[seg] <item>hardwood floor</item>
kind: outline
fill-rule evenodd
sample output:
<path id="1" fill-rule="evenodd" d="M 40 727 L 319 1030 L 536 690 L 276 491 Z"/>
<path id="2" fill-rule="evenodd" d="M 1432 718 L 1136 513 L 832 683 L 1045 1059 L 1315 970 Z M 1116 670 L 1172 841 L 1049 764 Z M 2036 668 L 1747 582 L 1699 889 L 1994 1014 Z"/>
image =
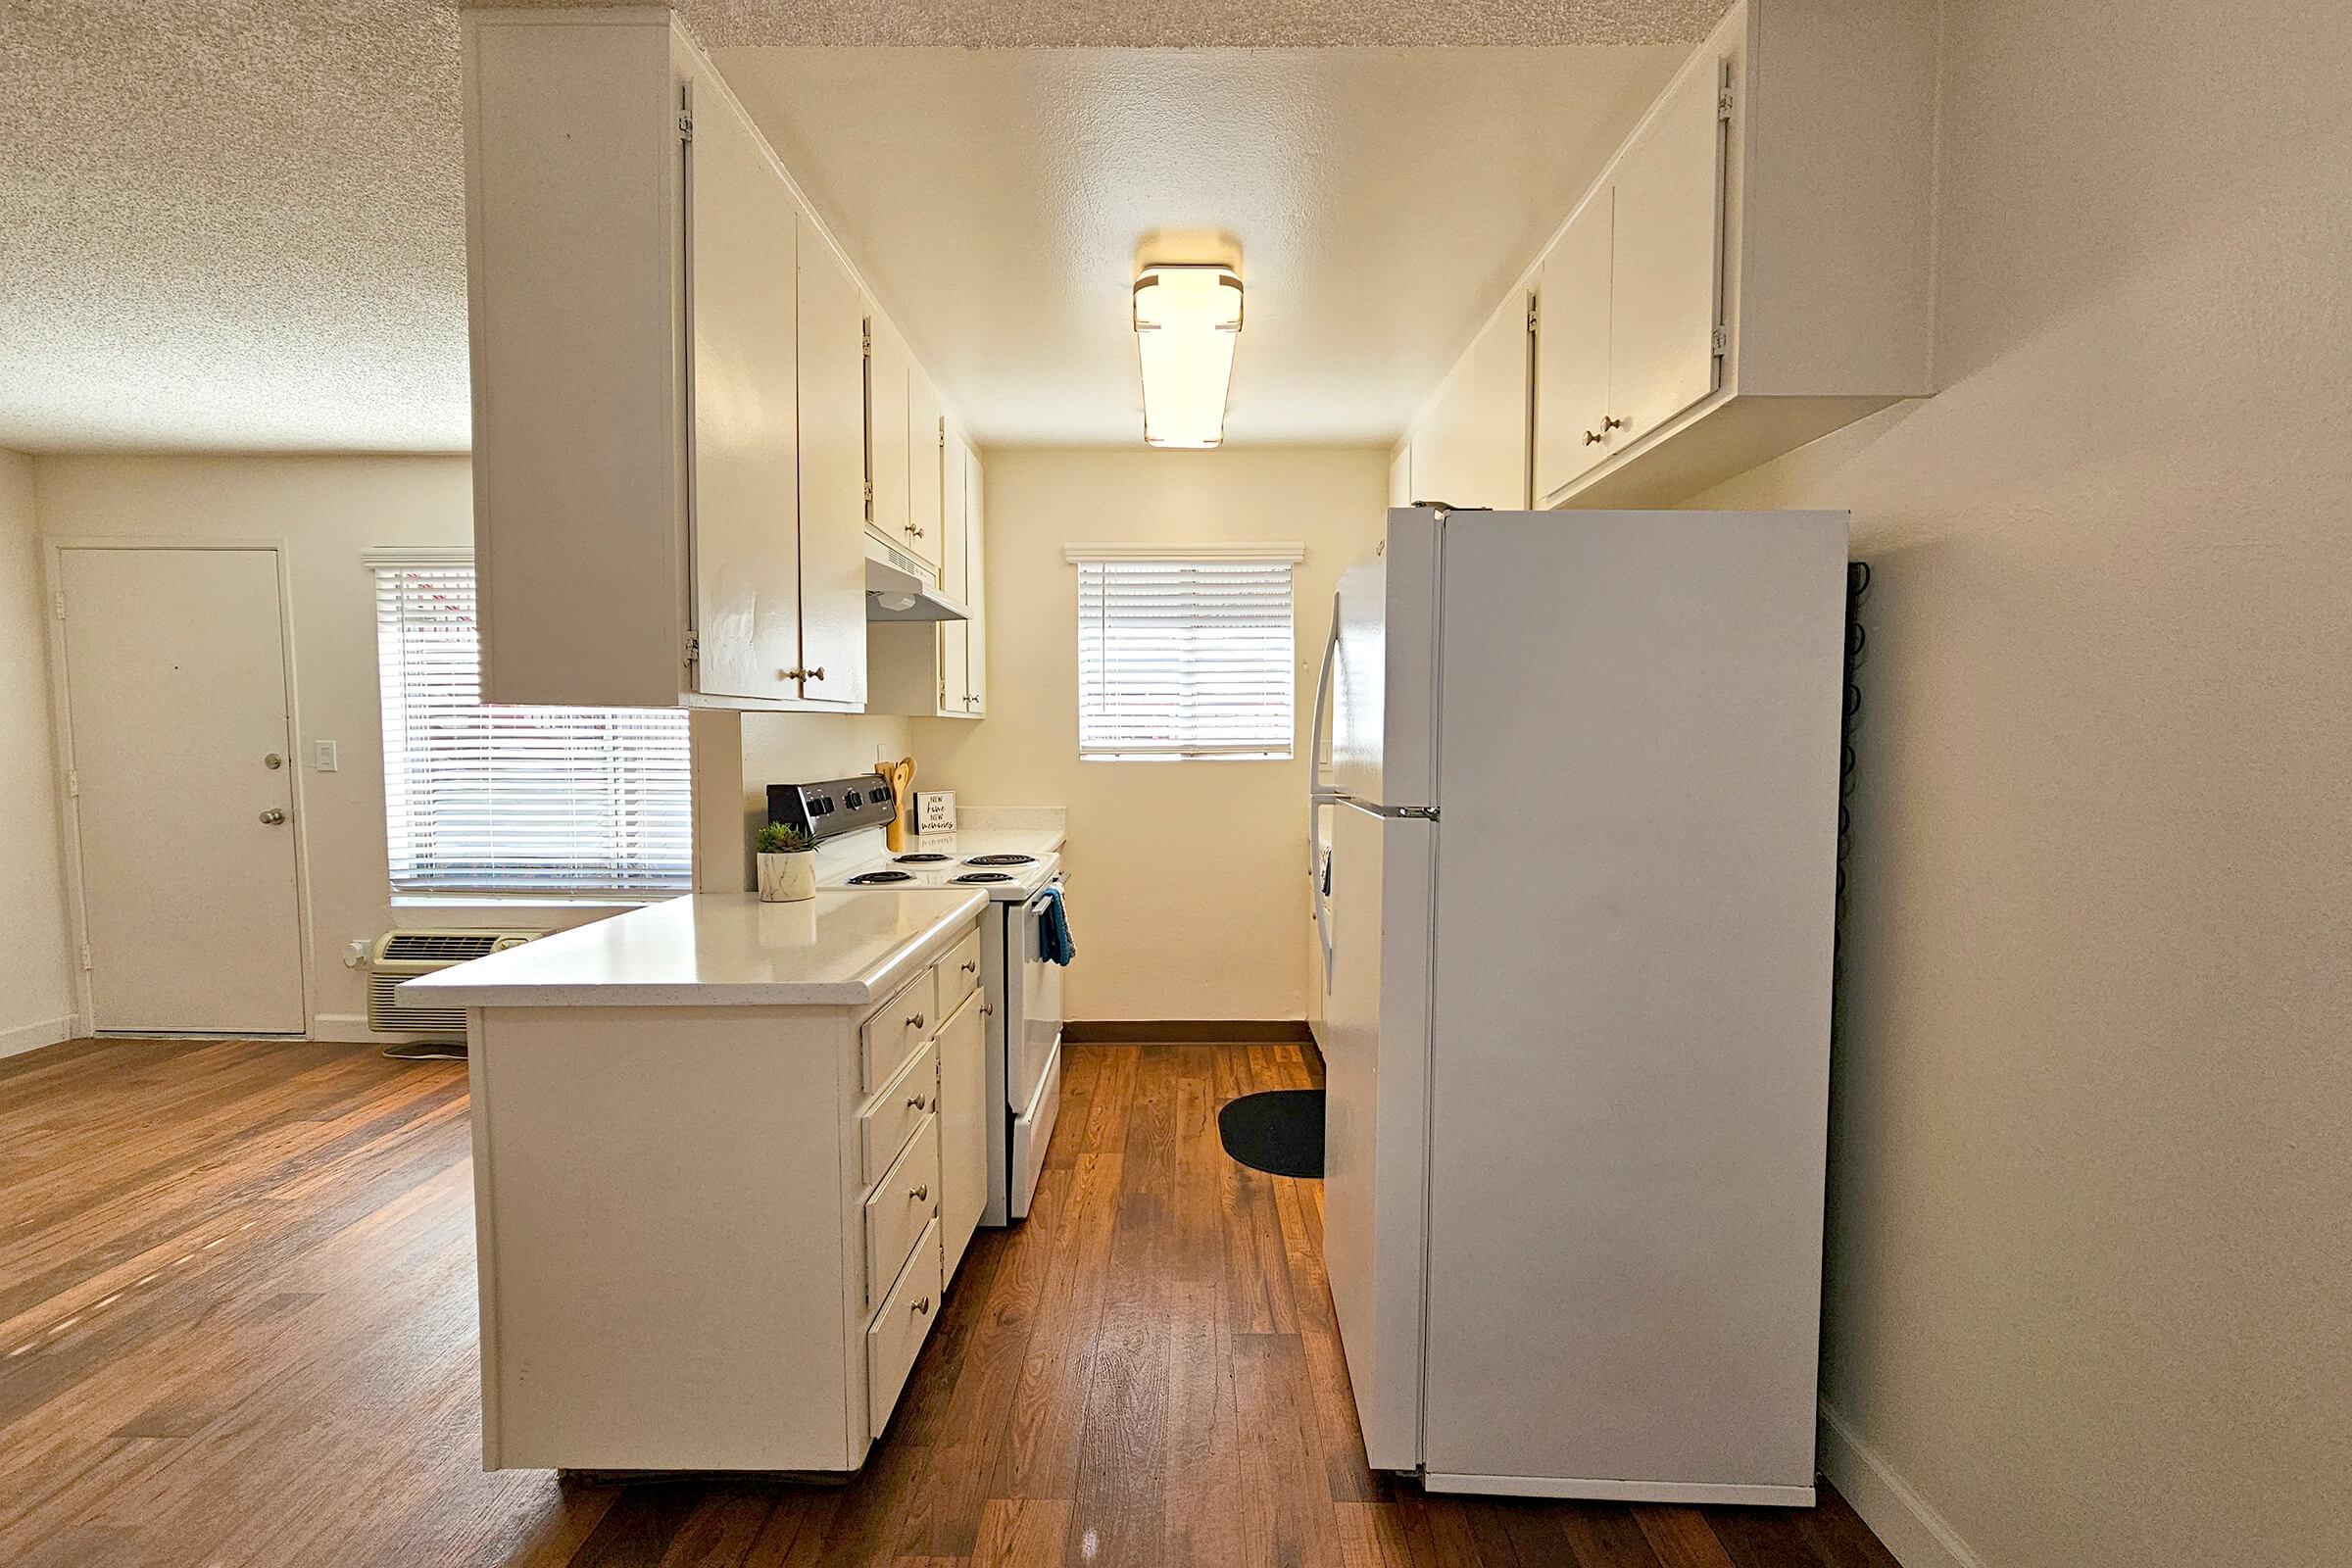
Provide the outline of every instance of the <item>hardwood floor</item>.
<path id="1" fill-rule="evenodd" d="M 1213 1110 L 1237 1093 L 1310 1081 L 1296 1045 L 1069 1047 L 1064 1106 L 1032 1220 L 976 1239 L 890 1432 L 858 1478 L 834 1488 L 736 1479 L 613 1486 L 479 1470 L 468 1148 L 463 1066 L 387 1061 L 366 1048 L 302 1043 L 82 1043 L 0 1062 L 0 1561 L 22 1568 L 496 1565 L 500 1568 L 799 1568 L 803 1565 L 1266 1564 L 1297 1568 L 1890 1568 L 1893 1560 L 1839 1498 L 1806 1512 L 1496 1501 L 1432 1496 L 1365 1470 L 1320 1265 L 1320 1186 L 1243 1171 L 1218 1150 Z"/>

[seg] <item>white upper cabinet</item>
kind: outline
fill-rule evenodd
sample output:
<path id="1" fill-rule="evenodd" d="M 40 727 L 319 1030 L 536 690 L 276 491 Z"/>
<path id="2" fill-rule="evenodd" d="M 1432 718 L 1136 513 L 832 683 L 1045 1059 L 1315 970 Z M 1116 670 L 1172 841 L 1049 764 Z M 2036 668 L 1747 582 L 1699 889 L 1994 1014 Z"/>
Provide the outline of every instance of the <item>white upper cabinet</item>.
<path id="1" fill-rule="evenodd" d="M 663 13 L 617 11 L 471 11 L 462 20 L 475 507 L 485 700 L 519 704 L 854 710 L 861 696 L 863 610 L 863 495 L 842 504 L 842 428 L 858 429 L 850 454 L 862 464 L 862 359 L 843 359 L 843 337 L 863 308 L 824 268 L 835 262 L 818 224 L 762 137 L 705 58 Z M 805 262 L 819 281 L 806 317 L 799 302 Z"/>
<path id="2" fill-rule="evenodd" d="M 869 317 L 867 378 L 868 473 L 871 501 L 869 520 L 876 533 L 903 554 L 910 540 L 909 454 L 911 357 L 901 334 L 878 310 Z"/>
<path id="3" fill-rule="evenodd" d="M 857 711 L 869 698 L 866 550 L 875 537 L 936 579 L 947 536 L 941 400 L 749 116 L 675 20 L 655 8 L 468 9 L 462 24 L 476 535 L 486 700 L 521 704 Z"/>
<path id="4" fill-rule="evenodd" d="M 1724 120 L 1720 111 L 1720 72 L 1703 56 L 1671 86 L 1623 151 L 1610 186 L 1609 318 L 1604 343 L 1608 389 L 1604 417 L 1613 449 L 1637 442 L 1715 390 L 1720 367 L 1713 340 L 1718 322 Z"/>
<path id="5" fill-rule="evenodd" d="M 797 212 L 787 188 L 770 174 L 764 145 L 733 104 L 708 92 L 693 105 L 695 135 L 686 159 L 690 341 L 689 358 L 692 556 L 701 694 L 722 697 L 779 699 L 800 697 L 800 552 L 796 319 Z"/>
<path id="6" fill-rule="evenodd" d="M 1416 499 L 1455 506 L 1513 510 L 1527 507 L 1530 328 L 1526 296 L 1516 294 L 1492 316 L 1415 421 L 1409 434 L 1410 466 L 1405 476 Z"/>
<path id="7" fill-rule="evenodd" d="M 1932 0 L 1744 0 L 1730 11 L 1636 126 L 1528 276 L 1538 297 L 1533 456 L 1535 505 L 1668 506 L 1900 399 L 1932 394 L 1933 158 L 1936 8 Z"/>
<path id="8" fill-rule="evenodd" d="M 1537 280 L 1536 374 L 1534 486 L 1538 500 L 1554 494 L 1604 459 L 1613 429 L 1609 424 L 1610 331 L 1612 312 L 1613 188 L 1604 185 L 1589 197 L 1541 265 Z"/>
<path id="9" fill-rule="evenodd" d="M 976 718 L 986 715 L 986 624 L 985 515 L 982 466 L 976 451 L 966 445 L 961 454 L 966 472 L 965 497 L 965 521 L 967 569 L 965 599 L 969 618 L 964 627 L 965 675 L 962 712 Z"/>
<path id="10" fill-rule="evenodd" d="M 954 418 L 947 419 L 942 463 L 941 591 L 965 606 L 967 619 L 931 622 L 872 622 L 869 632 L 871 662 L 870 710 L 918 716 L 982 717 L 986 707 L 986 614 L 983 476 L 981 462 Z"/>
<path id="11" fill-rule="evenodd" d="M 814 226 L 804 219 L 799 240 L 799 299 L 800 475 L 803 691 L 808 696 L 862 704 L 867 693 L 867 652 L 864 611 L 865 348 L 867 302 L 853 274 Z"/>
<path id="12" fill-rule="evenodd" d="M 938 573 L 943 561 L 944 517 L 943 457 L 945 444 L 944 418 L 937 389 L 919 366 L 911 366 L 906 417 L 907 483 L 907 514 L 899 546 Z"/>

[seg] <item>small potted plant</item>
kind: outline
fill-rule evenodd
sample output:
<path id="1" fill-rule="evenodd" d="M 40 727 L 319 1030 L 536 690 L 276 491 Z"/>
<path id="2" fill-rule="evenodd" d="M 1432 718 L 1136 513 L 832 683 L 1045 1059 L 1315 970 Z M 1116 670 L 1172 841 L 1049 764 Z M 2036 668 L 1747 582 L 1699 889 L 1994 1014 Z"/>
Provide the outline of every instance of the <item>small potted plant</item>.
<path id="1" fill-rule="evenodd" d="M 798 902 L 811 900 L 815 894 L 813 854 L 816 842 L 808 833 L 785 823 L 769 823 L 760 828 L 757 838 L 758 889 L 760 902 Z"/>

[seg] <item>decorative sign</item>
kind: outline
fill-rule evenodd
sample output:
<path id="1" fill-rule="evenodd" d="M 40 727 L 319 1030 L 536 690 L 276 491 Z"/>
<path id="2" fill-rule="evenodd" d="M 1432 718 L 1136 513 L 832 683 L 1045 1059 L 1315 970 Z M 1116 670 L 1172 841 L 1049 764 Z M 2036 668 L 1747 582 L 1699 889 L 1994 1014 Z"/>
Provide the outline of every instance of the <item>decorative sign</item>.
<path id="1" fill-rule="evenodd" d="M 955 791 L 919 791 L 914 793 L 915 832 L 919 835 L 955 833 L 957 825 Z"/>

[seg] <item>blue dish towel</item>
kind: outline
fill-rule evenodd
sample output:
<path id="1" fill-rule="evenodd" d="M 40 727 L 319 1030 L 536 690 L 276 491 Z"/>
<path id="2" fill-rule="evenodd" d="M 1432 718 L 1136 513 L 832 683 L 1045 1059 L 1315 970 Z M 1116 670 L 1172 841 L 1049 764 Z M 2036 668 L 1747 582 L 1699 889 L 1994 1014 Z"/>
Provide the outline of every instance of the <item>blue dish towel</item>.
<path id="1" fill-rule="evenodd" d="M 1044 890 L 1045 903 L 1039 911 L 1040 935 L 1040 957 L 1067 967 L 1076 955 L 1061 889 L 1054 887 Z"/>

